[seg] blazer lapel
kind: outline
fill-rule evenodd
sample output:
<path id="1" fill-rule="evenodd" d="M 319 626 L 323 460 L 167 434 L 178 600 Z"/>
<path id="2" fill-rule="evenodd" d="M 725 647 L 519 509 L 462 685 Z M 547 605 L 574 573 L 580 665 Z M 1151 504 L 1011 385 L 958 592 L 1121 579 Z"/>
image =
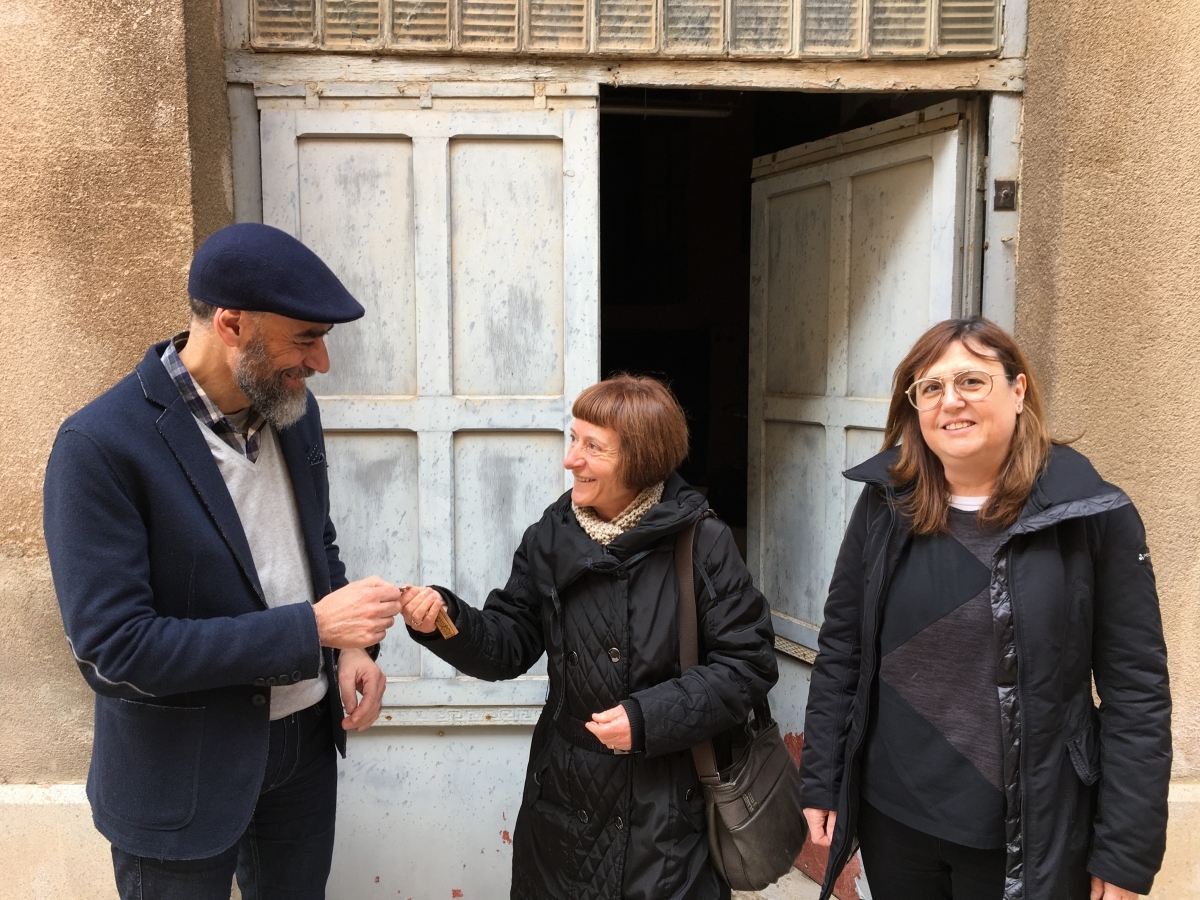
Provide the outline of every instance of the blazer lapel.
<path id="1" fill-rule="evenodd" d="M 161 363 L 161 352 L 166 347 L 165 343 L 153 346 L 136 370 L 148 400 L 165 408 L 156 422 L 156 427 L 178 462 L 264 606 L 265 599 L 241 521 L 223 478 L 197 422 L 192 415 L 170 375 Z"/>
<path id="2" fill-rule="evenodd" d="M 290 477 L 309 560 L 315 594 L 322 595 L 329 589 L 330 579 L 324 541 L 324 532 L 327 514 L 319 500 L 314 482 L 309 455 L 312 448 L 308 447 L 303 428 L 299 424 L 278 432 L 279 442 Z M 314 600 L 321 598 L 315 595 Z"/>

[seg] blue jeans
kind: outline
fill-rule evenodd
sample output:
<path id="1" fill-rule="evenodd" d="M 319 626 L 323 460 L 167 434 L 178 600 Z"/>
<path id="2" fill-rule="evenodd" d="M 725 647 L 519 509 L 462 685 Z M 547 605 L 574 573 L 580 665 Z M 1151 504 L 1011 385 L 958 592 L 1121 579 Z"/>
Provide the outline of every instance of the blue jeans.
<path id="1" fill-rule="evenodd" d="M 268 759 L 262 788 L 250 824 L 236 844 L 217 856 L 194 860 L 162 860 L 132 855 L 113 846 L 112 851 L 117 887 L 121 900 L 229 900 L 234 873 L 244 900 L 323 900 L 332 858 L 336 804 L 336 753 L 329 729 L 328 698 L 311 707 L 271 723 Z"/>

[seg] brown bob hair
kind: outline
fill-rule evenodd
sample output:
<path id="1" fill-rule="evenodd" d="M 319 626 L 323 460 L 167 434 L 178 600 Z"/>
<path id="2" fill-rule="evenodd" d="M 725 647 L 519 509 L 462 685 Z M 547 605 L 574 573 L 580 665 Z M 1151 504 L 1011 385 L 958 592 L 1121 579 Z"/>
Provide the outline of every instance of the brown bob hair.
<path id="1" fill-rule="evenodd" d="M 974 355 L 1000 362 L 1010 386 L 1020 373 L 1026 376 L 1026 390 L 1006 460 L 1001 469 L 993 494 L 977 516 L 980 526 L 987 528 L 1005 528 L 1016 522 L 1032 490 L 1035 481 L 1047 463 L 1052 440 L 1049 433 L 1041 389 L 1023 352 L 1009 334 L 987 319 L 975 316 L 944 321 L 925 331 L 896 369 L 884 440 L 884 450 L 900 446 L 899 460 L 888 470 L 896 486 L 913 484 L 914 490 L 900 501 L 904 510 L 912 519 L 912 531 L 917 534 L 932 534 L 947 531 L 949 492 L 941 462 L 925 443 L 921 430 L 918 411 L 911 405 L 905 390 L 934 364 L 954 343 L 961 343 Z"/>
<path id="2" fill-rule="evenodd" d="M 619 373 L 584 390 L 574 402 L 571 413 L 574 417 L 600 427 L 614 430 L 619 436 L 620 444 L 616 475 L 627 488 L 641 490 L 666 480 L 687 456 L 689 438 L 685 414 L 671 390 L 655 378 Z"/>

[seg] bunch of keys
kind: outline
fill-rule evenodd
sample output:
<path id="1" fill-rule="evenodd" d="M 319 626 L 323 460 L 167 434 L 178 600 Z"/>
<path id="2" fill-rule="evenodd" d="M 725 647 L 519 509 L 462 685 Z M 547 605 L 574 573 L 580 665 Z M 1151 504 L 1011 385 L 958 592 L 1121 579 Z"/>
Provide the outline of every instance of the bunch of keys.
<path id="1" fill-rule="evenodd" d="M 459 633 L 457 628 L 451 620 L 443 606 L 439 610 L 435 620 L 435 626 L 443 639 L 448 639 L 455 636 Z M 400 585 L 400 590 L 403 592 L 413 589 L 414 586 L 409 584 Z"/>

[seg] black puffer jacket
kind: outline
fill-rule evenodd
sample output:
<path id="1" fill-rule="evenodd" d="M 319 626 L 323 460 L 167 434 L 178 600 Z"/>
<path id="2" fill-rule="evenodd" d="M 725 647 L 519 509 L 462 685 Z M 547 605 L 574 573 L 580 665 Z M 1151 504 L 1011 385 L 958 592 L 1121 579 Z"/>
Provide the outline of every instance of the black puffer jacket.
<path id="1" fill-rule="evenodd" d="M 1171 756 L 1169 685 L 1156 587 L 1141 520 L 1126 494 L 1102 480 L 1085 457 L 1070 448 L 1056 446 L 1017 523 L 1010 530 L 993 564 L 990 590 L 999 658 L 997 677 L 1002 720 L 1008 861 L 1004 900 L 1087 900 L 1090 874 L 1136 893 L 1148 893 L 1164 853 Z M 810 689 L 802 764 L 804 806 L 838 811 L 822 899 L 830 896 L 832 884 L 856 846 L 861 757 L 878 663 L 878 632 L 887 586 L 908 536 L 908 524 L 894 502 L 905 490 L 891 487 L 887 470 L 897 456 L 893 449 L 846 473 L 849 479 L 867 482 L 846 532 L 831 584 Z M 1098 711 L 1092 701 L 1092 676 L 1102 703 Z"/>
<path id="2" fill-rule="evenodd" d="M 697 598 L 702 646 L 701 663 L 680 677 L 676 615 L 678 585 L 673 556 L 675 534 L 708 509 L 704 498 L 673 474 L 659 503 L 649 510 L 638 525 L 604 547 L 589 538 L 576 521 L 566 493 L 523 535 L 506 588 L 493 591 L 480 611 L 440 588 L 460 633 L 448 640 L 411 633 L 463 673 L 487 680 L 510 679 L 527 671 L 546 650 L 550 684 L 549 698 L 534 733 L 522 804 L 515 827 L 512 897 L 527 900 L 713 900 L 730 895 L 709 864 L 703 797 L 689 751 L 692 746 L 742 723 L 777 680 L 769 608 L 753 584 L 726 525 L 708 518 L 696 528 Z M 628 700 L 636 752 L 621 756 L 608 751 L 582 725 L 593 714 Z"/>

